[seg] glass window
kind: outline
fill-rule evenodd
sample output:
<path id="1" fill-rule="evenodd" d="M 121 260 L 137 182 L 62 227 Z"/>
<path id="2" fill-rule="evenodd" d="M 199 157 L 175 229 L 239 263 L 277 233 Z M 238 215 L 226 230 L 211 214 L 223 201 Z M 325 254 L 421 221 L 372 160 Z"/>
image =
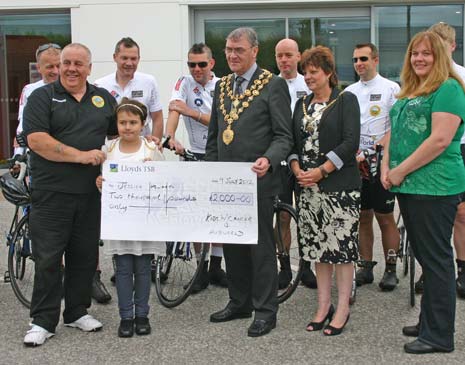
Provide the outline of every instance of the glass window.
<path id="1" fill-rule="evenodd" d="M 274 59 L 274 48 L 276 44 L 280 39 L 285 38 L 285 19 L 261 19 L 239 20 L 230 19 L 226 20 L 205 20 L 205 42 L 212 50 L 216 62 L 214 72 L 220 77 L 230 73 L 224 53 L 225 41 L 228 34 L 233 30 L 239 27 L 253 27 L 258 34 L 259 44 L 259 52 L 257 58 L 257 63 L 264 68 L 276 73 L 276 67 Z"/>
<path id="2" fill-rule="evenodd" d="M 289 37 L 297 41 L 301 51 L 316 45 L 321 45 L 330 47 L 335 57 L 337 72 L 340 82 L 343 87 L 356 81 L 357 77 L 353 68 L 352 59 L 353 49 L 356 44 L 370 42 L 370 17 L 365 17 L 325 18 L 297 18 L 289 19 Z"/>
<path id="3" fill-rule="evenodd" d="M 0 119 L 1 141 L 0 152 L 2 157 L 7 157 L 11 155 L 11 146 L 17 125 L 17 114 L 21 89 L 27 84 L 34 81 L 36 76 L 35 51 L 39 45 L 47 43 L 55 43 L 64 46 L 71 42 L 71 25 L 69 12 L 48 14 L 0 14 L 0 60 Z"/>
<path id="4" fill-rule="evenodd" d="M 463 64 L 463 5 L 419 5 L 415 6 L 407 5 L 408 6 L 374 7 L 375 40 L 374 43 L 377 44 L 380 52 L 380 63 L 379 70 L 380 74 L 393 80 L 398 81 L 404 58 L 406 49 L 410 40 L 416 33 L 427 29 L 433 24 L 442 21 L 454 27 L 456 31 L 456 40 L 457 46 L 453 56 L 454 60 L 459 64 Z"/>

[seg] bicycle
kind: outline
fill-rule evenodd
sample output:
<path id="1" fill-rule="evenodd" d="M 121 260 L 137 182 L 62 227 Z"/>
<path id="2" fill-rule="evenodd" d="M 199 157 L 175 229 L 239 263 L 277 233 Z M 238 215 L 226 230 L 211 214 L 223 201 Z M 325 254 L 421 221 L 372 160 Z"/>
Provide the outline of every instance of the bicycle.
<path id="1" fill-rule="evenodd" d="M 283 235 L 284 234 L 281 228 L 281 213 L 288 214 L 291 218 L 290 227 L 291 233 L 291 237 L 297 237 L 297 214 L 295 209 L 289 204 L 280 201 L 278 197 L 276 197 L 274 203 L 274 216 L 275 238 L 276 252 L 278 265 L 289 257 L 290 259 L 292 277 L 287 287 L 278 290 L 278 302 L 281 303 L 285 302 L 294 292 L 299 284 L 302 276 L 304 260 L 302 259 L 303 253 L 299 245 L 291 245 L 289 249 L 287 249 Z"/>
<path id="2" fill-rule="evenodd" d="M 184 302 L 191 293 L 194 282 L 201 272 L 204 264 L 209 245 L 208 243 L 174 242 L 166 242 L 166 253 L 162 256 L 160 255 L 155 258 L 152 263 L 155 274 L 155 290 L 160 303 L 167 308 L 173 308 Z M 186 161 L 198 161 L 194 154 L 187 149 L 180 156 Z M 169 148 L 168 142 L 170 138 L 169 135 L 161 145 L 165 148 Z"/>
<path id="3" fill-rule="evenodd" d="M 10 171 L 0 177 L 0 185 L 4 196 L 7 201 L 15 205 L 15 211 L 10 228 L 6 236 L 6 242 L 8 249 L 8 270 L 4 275 L 5 280 L 10 282 L 15 295 L 18 299 L 25 307 L 30 308 L 35 270 L 34 257 L 32 253 L 32 248 L 29 230 L 30 194 L 27 182 L 28 175 L 27 160 L 27 154 L 14 156 L 12 159 L 8 160 Z M 19 172 L 15 168 L 15 166 L 20 166 Z"/>
<path id="4" fill-rule="evenodd" d="M 402 217 L 400 211 L 396 221 L 400 236 L 400 244 L 399 249 L 398 256 L 402 263 L 402 271 L 405 278 L 409 273 L 409 287 L 410 291 L 409 296 L 409 302 L 412 307 L 416 306 L 415 305 L 415 259 L 412 248 L 409 242 L 407 233 Z"/>

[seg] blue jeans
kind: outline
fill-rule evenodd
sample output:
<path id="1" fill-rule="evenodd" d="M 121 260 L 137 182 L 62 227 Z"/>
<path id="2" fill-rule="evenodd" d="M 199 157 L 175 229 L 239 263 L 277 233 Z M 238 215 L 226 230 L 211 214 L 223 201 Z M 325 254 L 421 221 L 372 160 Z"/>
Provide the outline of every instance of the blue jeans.
<path id="1" fill-rule="evenodd" d="M 150 294 L 151 280 L 151 263 L 152 255 L 147 254 L 138 256 L 136 255 L 126 254 L 124 255 L 115 255 L 116 271 L 115 275 L 118 300 L 119 311 L 121 319 L 134 319 L 134 313 L 136 317 L 147 317 L 149 312 L 149 306 L 148 302 Z"/>

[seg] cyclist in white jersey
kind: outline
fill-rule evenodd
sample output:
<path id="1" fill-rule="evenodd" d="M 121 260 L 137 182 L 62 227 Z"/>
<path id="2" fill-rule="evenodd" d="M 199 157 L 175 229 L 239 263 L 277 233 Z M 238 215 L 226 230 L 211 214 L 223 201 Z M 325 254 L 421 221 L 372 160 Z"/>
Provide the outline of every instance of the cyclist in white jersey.
<path id="1" fill-rule="evenodd" d="M 210 48 L 201 42 L 193 45 L 189 51 L 187 64 L 191 75 L 182 76 L 178 79 L 173 89 L 170 101 L 168 118 L 166 128 L 166 135 L 170 137 L 170 148 L 175 149 L 179 153 L 183 153 L 184 147 L 175 137 L 181 115 L 183 118 L 185 127 L 187 132 L 191 150 L 199 160 L 203 160 L 205 153 L 213 96 L 216 83 L 218 79 L 212 71 L 215 63 Z M 206 288 L 209 283 L 227 288 L 226 274 L 221 268 L 223 252 L 221 244 L 212 244 L 210 260 L 205 262 L 201 273 L 193 286 L 193 293 L 198 292 Z"/>
<path id="2" fill-rule="evenodd" d="M 361 205 L 359 234 L 361 259 L 356 275 L 357 285 L 372 283 L 374 279 L 373 274 L 373 267 L 376 263 L 373 259 L 373 245 L 374 241 L 373 228 L 373 220 L 375 216 L 380 228 L 385 261 L 385 272 L 379 284 L 380 288 L 385 291 L 391 291 L 397 286 L 396 265 L 400 239 L 393 213 L 395 202 L 395 195 L 383 188 L 375 168 L 374 174 L 369 172 L 370 168 L 368 161 L 370 157 L 370 152 L 374 154 L 377 145 L 383 146 L 386 134 L 390 129 L 389 112 L 396 100 L 395 96 L 400 90 L 399 85 L 379 75 L 376 69 L 379 62 L 379 56 L 377 47 L 371 43 L 356 45 L 353 54 L 354 69 L 360 77 L 359 81 L 345 88 L 356 95 L 360 106 L 361 122 L 359 153 L 357 157 L 362 174 Z"/>
<path id="3" fill-rule="evenodd" d="M 163 116 L 158 85 L 155 78 L 151 75 L 145 73 L 137 72 L 138 65 L 140 60 L 140 49 L 137 43 L 131 37 L 126 37 L 117 42 L 113 56 L 115 62 L 117 66 L 117 71 L 94 81 L 95 85 L 104 88 L 109 91 L 119 104 L 123 97 L 138 101 L 144 104 L 148 109 L 149 113 L 142 134 L 146 136 L 151 134 L 161 139 L 163 132 Z"/>
<path id="4" fill-rule="evenodd" d="M 19 104 L 18 117 L 18 126 L 16 131 L 16 135 L 20 134 L 23 130 L 23 112 L 29 97 L 34 90 L 47 84 L 56 81 L 59 76 L 59 72 L 61 48 L 59 45 L 52 43 L 48 43 L 39 46 L 36 51 L 37 70 L 43 78 L 36 82 L 25 85 L 22 91 Z M 14 149 L 14 154 L 23 154 L 25 151 L 25 147 L 20 147 L 15 138 L 13 143 Z"/>

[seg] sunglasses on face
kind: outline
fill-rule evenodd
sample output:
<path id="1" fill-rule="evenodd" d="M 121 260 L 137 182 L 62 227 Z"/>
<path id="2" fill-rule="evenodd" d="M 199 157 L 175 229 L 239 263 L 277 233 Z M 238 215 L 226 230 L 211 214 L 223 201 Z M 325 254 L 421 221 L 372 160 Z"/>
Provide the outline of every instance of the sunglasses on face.
<path id="1" fill-rule="evenodd" d="M 369 57 L 365 56 L 360 56 L 362 57 L 353 57 L 352 59 L 353 63 L 357 63 L 358 60 L 362 61 L 360 62 L 365 62 L 369 60 Z"/>
<path id="2" fill-rule="evenodd" d="M 200 62 L 187 62 L 188 67 L 191 68 L 195 68 L 197 66 L 201 67 L 199 68 L 204 68 L 208 66 L 208 62 L 204 61 Z"/>
<path id="3" fill-rule="evenodd" d="M 51 48 L 52 48 L 56 49 L 61 50 L 61 46 L 57 44 L 53 43 L 48 43 L 39 46 L 36 51 L 36 57 L 42 52 L 43 52 Z"/>

